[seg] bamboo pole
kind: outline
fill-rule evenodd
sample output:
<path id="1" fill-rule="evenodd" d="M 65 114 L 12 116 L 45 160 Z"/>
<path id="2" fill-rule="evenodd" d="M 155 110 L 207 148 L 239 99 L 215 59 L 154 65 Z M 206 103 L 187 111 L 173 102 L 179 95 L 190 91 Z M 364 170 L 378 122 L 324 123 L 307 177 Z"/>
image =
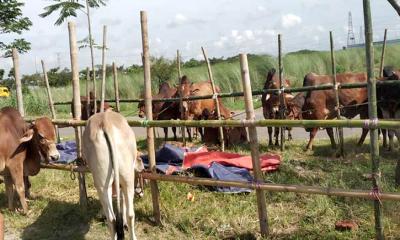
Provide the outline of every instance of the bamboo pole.
<path id="1" fill-rule="evenodd" d="M 373 39 L 372 21 L 370 4 L 370 0 L 363 0 L 364 20 L 365 29 L 366 49 L 366 60 L 368 84 L 369 113 L 370 120 L 378 119 L 377 112 L 376 79 L 375 81 L 374 76 L 374 62 Z M 378 131 L 377 129 L 370 129 L 370 147 L 372 166 L 372 183 L 373 191 L 379 191 L 380 181 L 380 163 L 379 154 Z M 375 199 L 374 202 L 375 223 L 376 239 L 384 239 L 384 235 L 382 219 L 382 207 L 379 199 Z"/>
<path id="2" fill-rule="evenodd" d="M 96 114 L 97 110 L 97 96 L 96 77 L 94 60 L 94 56 L 93 41 L 91 27 L 91 22 L 90 13 L 89 0 L 86 0 L 86 11 L 88 24 L 89 42 L 91 57 L 91 63 L 92 71 L 93 77 L 92 75 L 93 87 L 93 101 L 94 111 Z"/>
<path id="3" fill-rule="evenodd" d="M 148 35 L 147 14 L 144 10 L 140 12 L 141 22 L 142 43 L 143 53 L 144 82 L 145 90 L 145 112 L 147 120 L 153 120 L 152 107 L 151 79 L 150 62 L 149 48 Z M 154 174 L 156 171 L 155 148 L 154 143 L 154 133 L 152 127 L 147 127 L 147 138 L 148 152 L 150 167 L 150 169 Z M 153 180 L 150 183 L 152 196 L 153 208 L 153 212 L 155 220 L 157 224 L 161 225 L 161 216 L 159 202 L 159 192 L 157 182 Z"/>
<path id="4" fill-rule="evenodd" d="M 223 187 L 232 187 L 252 189 L 259 189 L 274 192 L 290 192 L 306 194 L 310 194 L 343 197 L 360 198 L 370 200 L 372 199 L 370 190 L 363 190 L 330 188 L 300 185 L 276 184 L 267 183 L 263 182 L 259 183 L 255 182 L 231 181 L 219 180 L 215 180 L 208 178 L 191 177 L 187 176 L 166 175 L 144 172 L 140 174 L 146 179 L 164 181 L 189 184 L 194 185 L 201 185 Z M 70 166 L 63 164 L 41 164 L 41 169 L 48 169 L 73 172 L 81 172 L 90 173 L 89 169 L 85 166 Z M 400 194 L 396 193 L 384 193 L 382 192 L 380 196 L 382 201 L 400 201 Z"/>
<path id="5" fill-rule="evenodd" d="M 179 100 L 180 116 L 181 120 L 184 120 L 184 113 L 182 97 L 183 93 L 181 78 L 182 77 L 181 70 L 180 53 L 178 49 L 177 51 L 177 66 L 178 80 L 179 92 L 179 96 L 180 102 Z M 186 133 L 186 129 L 183 125 L 181 128 L 183 145 L 186 146 L 186 136 L 185 138 Z"/>
<path id="6" fill-rule="evenodd" d="M 321 85 L 311 86 L 291 88 L 285 88 L 283 92 L 286 93 L 292 93 L 313 91 L 326 90 L 331 90 L 335 87 L 331 84 L 323 84 Z M 340 89 L 346 89 L 365 88 L 367 87 L 367 83 L 345 83 L 340 85 Z M 234 92 L 232 93 L 217 93 L 218 98 L 238 97 L 242 97 L 244 96 L 243 92 Z M 212 99 L 215 95 L 205 95 L 203 96 L 183 97 L 181 101 L 187 101 L 207 99 Z M 276 93 L 280 91 L 279 89 L 266 89 L 264 90 L 258 90 L 252 91 L 253 96 L 261 95 L 264 93 Z M 383 81 L 377 81 L 375 85 L 400 85 L 400 81 L 396 80 L 387 80 Z M 152 102 L 179 102 L 181 98 L 168 98 L 158 99 L 154 98 L 156 99 L 152 99 Z M 137 103 L 143 101 L 145 99 L 120 99 L 120 103 Z M 54 105 L 70 105 L 72 101 L 64 101 L 62 102 L 55 102 Z M 115 102 L 115 99 L 106 99 L 105 102 Z"/>
<path id="7" fill-rule="evenodd" d="M 87 67 L 86 72 L 86 110 L 87 118 L 89 118 L 91 114 L 91 107 L 90 90 L 89 84 L 90 82 L 90 72 L 89 67 Z"/>
<path id="8" fill-rule="evenodd" d="M 22 117 L 26 116 L 25 115 L 24 107 L 23 103 L 22 86 L 20 75 L 19 59 L 18 50 L 15 48 L 13 48 L 12 51 L 12 55 L 14 71 L 14 75 L 16 86 L 17 106 L 18 110 Z"/>
<path id="9" fill-rule="evenodd" d="M 330 42 L 331 60 L 332 76 L 334 89 L 336 105 L 336 109 L 337 119 L 341 119 L 340 103 L 339 94 L 339 86 L 337 81 L 336 66 L 334 47 L 333 34 L 331 30 L 330 33 Z M 339 144 L 339 150 L 338 154 L 340 157 L 344 157 L 345 153 L 344 152 L 344 143 L 343 128 L 338 128 L 339 136 L 339 140 L 338 138 Z"/>
<path id="10" fill-rule="evenodd" d="M 72 22 L 68 22 L 69 38 L 70 49 L 71 67 L 72 76 L 73 98 L 73 108 L 75 120 L 81 120 L 81 107 L 80 96 L 79 77 L 78 54 L 78 50 L 76 40 L 76 35 L 75 24 Z M 80 205 L 85 209 L 87 209 L 87 194 L 86 190 L 85 177 L 84 173 L 78 174 L 80 197 Z M 81 133 L 81 127 L 75 127 L 75 135 L 77 147 L 77 155 L 78 159 L 82 159 L 82 153 L 81 148 L 82 150 Z"/>
<path id="11" fill-rule="evenodd" d="M 278 33 L 278 62 L 279 74 L 279 78 L 280 90 L 284 89 L 283 69 L 282 58 L 282 35 Z M 280 119 L 285 119 L 285 109 L 286 109 L 284 97 L 284 92 L 280 91 L 279 97 L 280 105 L 279 109 Z M 284 150 L 285 138 L 285 129 L 283 126 L 280 130 L 280 146 L 282 152 Z"/>
<path id="12" fill-rule="evenodd" d="M 100 112 L 104 112 L 104 104 L 105 96 L 106 78 L 106 65 L 105 60 L 106 48 L 106 43 L 107 27 L 105 24 L 103 27 L 103 36 L 102 55 L 102 76 L 101 95 L 101 99 L 100 108 Z M 96 111 L 94 112 L 97 112 L 97 108 Z"/>
<path id="13" fill-rule="evenodd" d="M 246 112 L 246 120 L 254 120 L 255 116 L 252 96 L 251 91 L 251 85 L 248 65 L 247 58 L 247 54 L 240 54 L 240 63 L 242 79 L 242 82 L 244 93 Z M 264 182 L 260 164 L 259 147 L 256 127 L 249 127 L 248 129 L 250 140 L 251 153 L 253 169 L 255 177 L 256 182 Z M 256 192 L 257 198 L 258 212 L 260 224 L 261 233 L 264 237 L 268 235 L 268 224 L 266 202 L 264 191 L 258 188 Z"/>
<path id="14" fill-rule="evenodd" d="M 52 119 L 57 119 L 56 114 L 54 106 L 53 100 L 49 83 L 48 78 L 47 72 L 44 61 L 42 59 L 41 61 L 42 69 L 47 92 L 48 98 L 49 107 L 52 117 Z M 61 141 L 58 126 L 55 126 L 55 131 L 57 135 L 57 142 L 60 143 Z"/>
<path id="15" fill-rule="evenodd" d="M 381 55 L 380 68 L 379 75 L 378 75 L 380 78 L 383 77 L 384 60 L 385 56 L 386 49 L 387 37 L 387 29 L 385 29 L 384 34 L 384 39 L 382 49 Z"/>
<path id="16" fill-rule="evenodd" d="M 42 60 L 41 59 L 42 68 L 43 72 L 44 80 L 46 87 L 48 97 L 48 101 L 50 110 L 52 117 L 52 119 L 56 119 L 56 114 L 54 106 L 51 92 L 49 84 L 47 72 L 44 61 Z"/>
<path id="17" fill-rule="evenodd" d="M 159 120 L 155 121 L 149 120 L 128 120 L 128 124 L 132 127 L 178 127 L 182 126 L 189 127 L 218 127 L 222 126 L 231 127 L 294 127 L 310 128 L 317 127 L 325 128 L 329 127 L 358 128 L 377 129 L 377 128 L 400 129 L 400 121 L 395 119 L 391 120 L 380 120 L 380 121 L 365 119 L 367 120 L 352 120 L 348 119 L 336 120 L 274 120 L 266 119 L 264 120 Z M 60 119 L 55 119 L 52 123 L 61 126 L 69 126 L 73 127 L 80 126 L 85 126 L 86 121 L 82 120 Z M 25 118 L 26 122 L 34 121 L 34 119 Z"/>
<path id="18" fill-rule="evenodd" d="M 210 79 L 211 84 L 214 97 L 213 96 L 216 107 L 215 108 L 217 115 L 217 119 L 220 120 L 221 120 L 221 113 L 220 111 L 219 100 L 216 94 L 217 93 L 216 90 L 213 76 L 209 60 L 206 53 L 205 49 L 202 46 L 201 48 L 202 52 L 207 65 L 208 74 Z M 224 151 L 225 149 L 225 143 L 224 138 L 223 127 L 220 127 L 219 130 L 220 140 L 221 146 L 221 150 Z"/>
<path id="19" fill-rule="evenodd" d="M 119 95 L 119 91 L 118 74 L 117 67 L 114 61 L 113 64 L 113 73 L 114 87 L 115 97 L 116 107 L 116 111 L 119 112 L 120 112 L 120 108 Z"/>

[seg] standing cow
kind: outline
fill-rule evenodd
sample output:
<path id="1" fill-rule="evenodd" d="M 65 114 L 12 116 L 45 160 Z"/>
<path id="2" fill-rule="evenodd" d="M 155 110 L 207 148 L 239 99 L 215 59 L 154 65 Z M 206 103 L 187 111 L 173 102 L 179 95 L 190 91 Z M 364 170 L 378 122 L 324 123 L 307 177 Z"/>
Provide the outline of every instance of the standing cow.
<path id="1" fill-rule="evenodd" d="M 134 183 L 135 177 L 135 171 L 139 172 L 143 170 L 143 164 L 137 157 L 137 148 L 135 136 L 126 119 L 118 113 L 112 112 L 97 113 L 89 119 L 83 135 L 83 155 L 93 176 L 94 184 L 98 194 L 104 213 L 106 217 L 112 239 L 124 239 L 124 216 L 125 218 L 129 232 L 129 239 L 136 239 L 134 231 L 134 199 L 135 187 Z M 117 200 L 117 211 L 114 213 L 112 201 L 112 185 L 115 180 Z M 121 198 L 120 188 L 121 188 L 123 198 Z"/>
<path id="2" fill-rule="evenodd" d="M 308 91 L 306 95 L 302 115 L 304 119 L 319 120 L 333 119 L 337 117 L 335 91 L 333 89 L 329 90 Z M 368 100 L 367 92 L 367 88 L 356 88 L 352 89 L 339 89 L 339 102 L 341 109 L 341 116 L 351 119 L 360 114 L 361 119 L 368 119 L 368 105 L 366 104 Z M 318 75 L 314 73 L 308 73 L 304 79 L 303 86 L 313 86 L 325 84 L 331 84 L 333 81 L 331 75 Z M 337 81 L 339 84 L 350 83 L 364 83 L 367 81 L 367 77 L 365 73 L 344 73 L 342 74 L 337 74 Z M 312 149 L 312 144 L 318 130 L 318 128 L 305 129 L 310 132 L 310 139 L 306 148 L 308 150 Z M 331 142 L 332 148 L 336 149 L 336 145 L 332 128 L 325 128 L 328 134 Z M 368 132 L 368 129 L 363 129 L 362 135 L 359 141 L 359 145 L 363 142 Z"/>
<path id="3" fill-rule="evenodd" d="M 58 160 L 60 155 L 56 148 L 56 135 L 54 126 L 49 118 L 44 117 L 36 119 L 31 125 L 26 124 L 19 112 L 15 109 L 10 107 L 6 107 L 0 110 L 0 171 L 4 178 L 8 200 L 9 209 L 14 210 L 14 187 L 18 194 L 23 213 L 27 214 L 28 208 L 25 197 L 25 191 L 24 176 L 33 176 L 38 174 L 40 170 L 40 165 L 41 161 L 49 162 Z"/>

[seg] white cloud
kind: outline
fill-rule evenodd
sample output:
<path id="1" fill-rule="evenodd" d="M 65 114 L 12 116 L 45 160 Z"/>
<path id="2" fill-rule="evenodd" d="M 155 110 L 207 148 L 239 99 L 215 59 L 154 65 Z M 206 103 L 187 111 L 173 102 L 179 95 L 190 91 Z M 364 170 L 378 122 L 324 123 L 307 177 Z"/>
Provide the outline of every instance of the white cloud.
<path id="1" fill-rule="evenodd" d="M 246 30 L 245 29 L 244 34 L 248 40 L 253 40 L 254 38 L 254 34 L 252 30 Z"/>
<path id="2" fill-rule="evenodd" d="M 239 32 L 238 30 L 232 30 L 231 33 L 232 37 L 237 37 Z"/>
<path id="3" fill-rule="evenodd" d="M 263 12 L 266 10 L 264 6 L 258 6 L 257 9 L 258 11 Z"/>
<path id="4" fill-rule="evenodd" d="M 283 15 L 281 19 L 281 23 L 283 28 L 290 28 L 295 26 L 301 23 L 302 21 L 301 17 L 298 16 L 293 14 L 285 14 L 287 15 Z"/>
<path id="5" fill-rule="evenodd" d="M 187 21 L 187 17 L 182 14 L 179 13 L 175 15 L 175 21 L 178 23 L 183 23 Z"/>

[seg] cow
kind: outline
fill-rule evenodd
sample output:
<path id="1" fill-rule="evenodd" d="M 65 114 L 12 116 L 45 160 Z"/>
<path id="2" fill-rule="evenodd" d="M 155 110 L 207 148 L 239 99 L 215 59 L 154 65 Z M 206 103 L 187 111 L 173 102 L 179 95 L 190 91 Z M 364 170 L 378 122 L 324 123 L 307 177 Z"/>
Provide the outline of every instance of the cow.
<path id="1" fill-rule="evenodd" d="M 153 120 L 165 120 L 176 119 L 180 118 L 179 105 L 175 102 L 153 102 L 152 104 Z M 177 92 L 177 88 L 171 86 L 166 82 L 164 82 L 160 85 L 158 94 L 153 96 L 154 99 L 159 99 L 170 98 L 176 96 Z M 141 119 L 145 117 L 145 105 L 144 101 L 140 101 L 138 105 L 138 115 Z M 177 139 L 176 131 L 176 127 L 171 127 L 174 135 L 174 141 L 178 140 Z M 165 142 L 168 138 L 168 128 L 163 128 L 165 136 Z"/>
<path id="2" fill-rule="evenodd" d="M 18 195 L 22 209 L 22 213 L 25 214 L 28 212 L 28 207 L 26 202 L 24 176 L 34 176 L 38 174 L 40 170 L 40 164 L 42 160 L 45 162 L 56 161 L 61 156 L 56 148 L 56 137 L 55 128 L 50 119 L 46 117 L 39 118 L 29 125 L 25 123 L 21 115 L 16 109 L 9 107 L 5 107 L 0 110 L 0 171 L 4 178 L 6 189 L 6 194 L 8 198 L 8 205 L 10 210 L 14 210 L 14 185 Z"/>
<path id="3" fill-rule="evenodd" d="M 184 118 L 192 120 L 204 120 L 206 115 L 214 114 L 216 110 L 215 99 L 203 99 L 201 100 L 195 100 L 187 101 L 183 102 Z M 205 81 L 193 83 L 187 81 L 182 84 L 182 97 L 192 97 L 209 95 L 213 95 L 213 91 L 212 86 L 210 81 Z M 223 105 L 222 101 L 219 101 L 220 114 L 223 119 L 231 119 L 231 112 Z M 220 88 L 217 86 L 215 86 L 216 93 L 220 93 Z M 201 128 L 199 130 L 202 140 L 204 136 Z M 191 138 L 189 135 L 189 139 Z"/>
<path id="4" fill-rule="evenodd" d="M 137 156 L 137 148 L 135 136 L 126 119 L 118 113 L 114 112 L 106 112 L 93 115 L 88 121 L 83 135 L 82 150 L 83 156 L 87 163 L 93 177 L 95 187 L 97 191 L 102 207 L 105 214 L 112 239 L 124 239 L 124 219 L 128 227 L 129 235 L 129 239 L 136 239 L 134 231 L 134 212 L 135 172 L 141 172 L 144 168 L 143 163 Z M 114 213 L 112 201 L 112 188 L 113 182 L 115 182 L 117 199 L 117 211 Z M 122 199 L 120 190 L 122 190 Z"/>
<path id="5" fill-rule="evenodd" d="M 90 91 L 89 95 L 90 103 L 88 106 L 87 101 L 87 96 L 80 96 L 81 106 L 81 120 L 87 120 L 90 118 L 89 117 L 98 112 L 100 112 L 100 101 L 97 100 L 97 110 L 95 113 L 94 108 L 94 95 L 92 91 Z M 104 111 L 112 110 L 112 108 L 106 101 L 104 104 Z M 71 111 L 73 118 L 75 118 L 73 100 L 71 103 Z"/>
<path id="6" fill-rule="evenodd" d="M 383 119 L 400 119 L 400 94 L 399 96 L 400 89 L 400 85 L 382 85 L 378 84 L 377 87 L 377 95 L 378 107 L 380 111 Z M 388 66 L 384 68 L 383 73 L 383 79 L 380 81 L 391 80 L 400 80 L 400 71 L 394 71 L 393 68 Z M 393 139 L 395 134 L 398 139 L 400 139 L 400 130 L 388 130 L 389 142 L 388 150 L 392 151 L 394 147 Z"/>
<path id="7" fill-rule="evenodd" d="M 263 93 L 261 99 L 263 110 L 263 115 L 265 119 L 280 119 L 279 109 L 280 111 L 280 97 L 277 92 L 273 94 L 267 93 Z M 266 80 L 264 84 L 264 90 L 273 89 L 280 89 L 279 76 L 278 77 L 274 68 L 267 72 Z M 267 127 L 268 131 L 269 141 L 269 145 L 273 145 L 272 137 L 273 129 L 272 127 Z M 279 145 L 279 127 L 275 127 L 275 145 Z M 289 100 L 293 98 L 293 94 L 284 93 L 284 97 L 285 105 Z M 290 81 L 287 79 L 285 79 L 283 84 L 285 88 L 290 87 Z M 291 128 L 287 128 L 288 132 L 288 137 L 290 141 L 292 138 L 291 132 Z"/>
<path id="8" fill-rule="evenodd" d="M 307 91 L 304 104 L 302 111 L 302 115 L 303 119 L 319 120 L 332 119 L 337 118 L 335 91 L 333 89 L 329 90 Z M 357 88 L 353 89 L 339 89 L 339 101 L 341 108 L 341 116 L 351 119 L 358 115 L 359 115 L 362 120 L 368 118 L 368 107 L 367 103 L 368 99 L 366 88 Z M 326 84 L 331 84 L 333 81 L 331 75 L 318 75 L 314 73 L 310 73 L 305 76 L 303 83 L 303 86 L 312 86 Z M 338 84 L 351 83 L 364 83 L 367 81 L 367 77 L 365 73 L 343 73 L 341 74 L 337 74 L 337 80 Z M 305 129 L 310 132 L 310 138 L 306 148 L 306 150 L 311 150 L 313 141 L 319 128 Z M 332 148 L 336 149 L 336 145 L 332 128 L 326 128 L 326 130 L 330 139 Z M 368 129 L 363 129 L 362 135 L 358 143 L 360 146 L 368 133 Z"/>

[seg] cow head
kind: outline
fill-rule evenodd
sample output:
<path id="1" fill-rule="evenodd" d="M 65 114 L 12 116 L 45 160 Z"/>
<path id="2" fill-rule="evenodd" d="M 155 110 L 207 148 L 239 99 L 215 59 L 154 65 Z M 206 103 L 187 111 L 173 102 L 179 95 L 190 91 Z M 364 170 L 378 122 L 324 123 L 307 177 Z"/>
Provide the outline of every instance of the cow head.
<path id="1" fill-rule="evenodd" d="M 53 161 L 57 161 L 59 159 L 60 155 L 56 147 L 56 137 L 55 128 L 53 124 L 49 118 L 44 117 L 42 118 L 38 118 L 30 127 L 25 134 L 20 140 L 21 142 L 25 142 L 30 140 L 34 141 L 33 142 L 36 148 L 37 147 L 42 158 L 46 163 Z"/>

